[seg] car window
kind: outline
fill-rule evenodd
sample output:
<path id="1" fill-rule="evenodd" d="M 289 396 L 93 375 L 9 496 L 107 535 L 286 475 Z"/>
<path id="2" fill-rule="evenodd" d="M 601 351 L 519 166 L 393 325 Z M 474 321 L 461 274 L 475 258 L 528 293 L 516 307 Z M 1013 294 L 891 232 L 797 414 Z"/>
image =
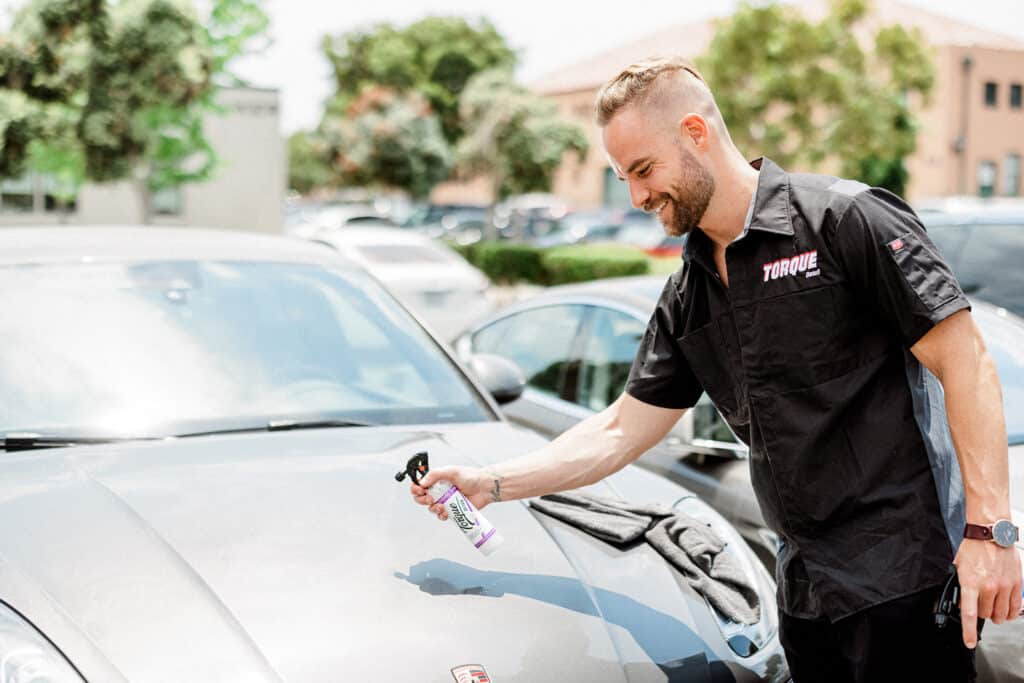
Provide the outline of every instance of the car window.
<path id="1" fill-rule="evenodd" d="M 585 308 L 579 305 L 553 305 L 528 310 L 510 315 L 483 328 L 473 335 L 473 349 L 478 352 L 491 353 L 505 357 L 517 364 L 527 379 L 527 384 L 535 389 L 554 396 L 562 396 L 570 366 L 572 347 L 579 331 Z"/>
<path id="2" fill-rule="evenodd" d="M 580 373 L 575 403 L 598 412 L 616 400 L 624 390 L 631 366 L 646 326 L 645 322 L 623 312 L 605 308 L 596 308 L 591 319 L 581 357 Z"/>
<path id="3" fill-rule="evenodd" d="M 962 254 L 956 267 L 959 280 L 966 291 L 976 297 L 1024 316 L 1024 269 L 1021 265 L 1024 260 L 1024 223 L 1007 224 L 975 224 L 963 248 Z"/>
<path id="4" fill-rule="evenodd" d="M 485 404 L 433 340 L 371 278 L 359 271 L 310 265 L 245 262 L 156 261 L 152 262 L 35 265 L 0 267 L 0 305 L 7 314 L 0 320 L 0 430 L 48 433 L 156 435 L 324 415 L 383 424 L 416 424 L 490 419 Z"/>
<path id="5" fill-rule="evenodd" d="M 735 444 L 740 443 L 728 425 L 718 412 L 706 394 L 702 394 L 696 405 L 692 409 L 693 415 L 692 422 L 694 439 L 698 439 Z"/>

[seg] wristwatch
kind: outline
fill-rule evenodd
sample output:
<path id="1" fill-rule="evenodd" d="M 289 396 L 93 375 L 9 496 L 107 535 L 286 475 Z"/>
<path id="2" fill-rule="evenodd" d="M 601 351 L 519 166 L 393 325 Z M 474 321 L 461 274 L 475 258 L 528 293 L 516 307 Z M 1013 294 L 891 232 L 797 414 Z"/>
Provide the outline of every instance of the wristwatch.
<path id="1" fill-rule="evenodd" d="M 1010 521 L 1003 518 L 990 525 L 980 525 L 967 523 L 964 532 L 964 539 L 990 540 L 1005 548 L 1011 547 L 1019 540 L 1019 529 Z"/>

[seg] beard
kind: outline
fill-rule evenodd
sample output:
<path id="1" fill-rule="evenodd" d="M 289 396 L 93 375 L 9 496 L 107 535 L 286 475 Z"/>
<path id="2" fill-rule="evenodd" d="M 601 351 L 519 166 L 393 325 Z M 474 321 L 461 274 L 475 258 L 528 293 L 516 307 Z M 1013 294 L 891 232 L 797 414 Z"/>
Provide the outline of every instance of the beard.
<path id="1" fill-rule="evenodd" d="M 649 201 L 648 205 L 652 208 L 667 200 L 670 217 L 668 222 L 662 221 L 666 233 L 671 236 L 684 236 L 697 227 L 705 212 L 715 191 L 715 181 L 710 172 L 701 165 L 691 153 L 680 147 L 681 170 L 681 180 L 672 185 L 670 194 L 660 196 Z"/>

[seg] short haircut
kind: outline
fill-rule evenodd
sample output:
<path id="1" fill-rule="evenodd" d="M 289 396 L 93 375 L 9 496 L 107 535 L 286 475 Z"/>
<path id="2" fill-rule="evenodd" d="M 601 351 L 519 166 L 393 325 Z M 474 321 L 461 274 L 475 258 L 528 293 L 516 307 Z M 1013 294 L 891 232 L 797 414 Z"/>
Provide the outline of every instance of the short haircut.
<path id="1" fill-rule="evenodd" d="M 690 62 L 679 56 L 670 56 L 646 59 L 632 64 L 599 89 L 595 103 L 597 124 L 602 127 L 606 126 L 616 113 L 631 103 L 648 102 L 657 94 L 655 84 L 663 75 L 670 74 L 674 75 L 686 71 L 706 86 L 704 79 Z"/>

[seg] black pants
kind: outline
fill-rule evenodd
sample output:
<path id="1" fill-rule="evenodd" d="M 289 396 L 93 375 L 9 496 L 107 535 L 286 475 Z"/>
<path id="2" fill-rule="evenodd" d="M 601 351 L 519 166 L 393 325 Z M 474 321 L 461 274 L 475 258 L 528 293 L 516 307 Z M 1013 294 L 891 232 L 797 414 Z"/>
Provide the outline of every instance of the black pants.
<path id="1" fill-rule="evenodd" d="M 930 683 L 967 683 L 975 680 L 974 651 L 964 647 L 960 623 L 952 620 L 942 630 L 935 625 L 933 614 L 934 602 L 943 587 L 939 586 L 869 608 L 833 623 L 826 619 L 808 620 L 781 614 L 780 637 L 795 683 L 869 683 L 926 681 Z M 979 620 L 979 639 L 984 620 Z"/>

